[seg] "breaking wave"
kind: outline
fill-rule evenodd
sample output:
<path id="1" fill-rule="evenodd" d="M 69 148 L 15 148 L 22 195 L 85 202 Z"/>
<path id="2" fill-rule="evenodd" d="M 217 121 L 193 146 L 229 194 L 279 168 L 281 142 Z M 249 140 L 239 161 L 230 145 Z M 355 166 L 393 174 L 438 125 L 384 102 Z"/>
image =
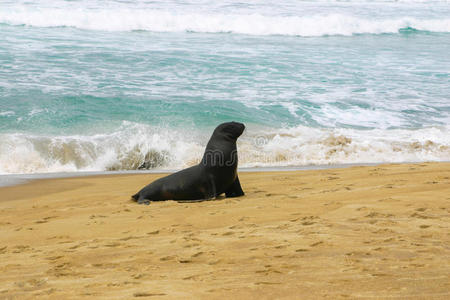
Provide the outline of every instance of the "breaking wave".
<path id="1" fill-rule="evenodd" d="M 200 160 L 209 136 L 210 132 L 192 132 L 152 127 L 147 125 L 125 122 L 115 133 L 87 136 L 43 136 L 14 133 L 0 135 L 0 174 L 13 174 L 59 172 L 97 171 L 151 169 L 179 169 L 197 164 Z M 323 165 L 354 163 L 401 162 L 416 161 L 450 161 L 450 127 L 434 127 L 415 130 L 396 129 L 392 130 L 322 129 L 300 126 L 286 129 L 254 128 L 250 126 L 239 140 L 238 145 L 240 167 L 269 167 Z"/>
<path id="2" fill-rule="evenodd" d="M 12 25 L 21 25 L 37 27 L 71 27 L 89 30 L 118 31 L 131 31 L 138 30 L 158 32 L 190 32 L 213 33 L 233 33 L 253 35 L 272 35 L 303 36 L 307 37 L 314 36 L 370 34 L 397 33 L 405 29 L 435 32 L 450 32 L 450 18 L 421 19 L 413 17 L 402 17 L 386 19 L 372 19 L 337 13 L 305 16 L 270 16 L 258 13 L 249 14 L 213 13 L 177 13 L 165 10 L 120 8 L 93 9 L 81 8 L 77 9 L 61 8 L 37 8 L 17 7 L 9 10 L 0 11 L 0 23 Z"/>

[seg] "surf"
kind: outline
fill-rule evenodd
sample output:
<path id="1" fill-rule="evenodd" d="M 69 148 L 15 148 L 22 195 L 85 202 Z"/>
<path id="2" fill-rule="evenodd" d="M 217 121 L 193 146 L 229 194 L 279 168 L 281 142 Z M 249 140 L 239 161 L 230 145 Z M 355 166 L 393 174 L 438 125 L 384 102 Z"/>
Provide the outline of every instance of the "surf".
<path id="1" fill-rule="evenodd" d="M 0 11 L 0 23 L 17 26 L 25 26 L 51 28 L 58 27 L 69 27 L 86 30 L 113 31 L 186 32 L 209 33 L 226 33 L 265 36 L 275 35 L 286 36 L 316 37 L 325 36 L 350 36 L 358 34 L 397 34 L 406 29 L 421 31 L 446 33 L 450 32 L 450 17 L 424 18 L 419 18 L 411 16 L 374 18 L 369 16 L 361 17 L 346 13 L 338 13 L 303 15 L 266 15 L 260 12 L 256 12 L 248 14 L 222 13 L 213 12 L 203 13 L 181 13 L 176 11 L 151 9 L 117 8 L 110 8 L 92 9 L 82 8 L 75 10 L 64 8 L 15 8 Z"/>
<path id="2" fill-rule="evenodd" d="M 207 141 L 209 129 L 204 130 L 167 128 L 136 123 L 126 122 L 113 132 L 102 134 L 65 136 L 6 133 L 0 134 L 0 174 L 21 174 L 61 172 L 144 170 L 179 169 L 198 164 Z M 415 130 L 399 129 L 382 129 L 362 130 L 346 128 L 314 128 L 303 126 L 280 128 L 272 128 L 250 125 L 238 142 L 240 167 L 280 167 L 388 162 L 435 161 L 448 161 L 450 157 L 450 128 L 445 126 L 424 128 Z"/>

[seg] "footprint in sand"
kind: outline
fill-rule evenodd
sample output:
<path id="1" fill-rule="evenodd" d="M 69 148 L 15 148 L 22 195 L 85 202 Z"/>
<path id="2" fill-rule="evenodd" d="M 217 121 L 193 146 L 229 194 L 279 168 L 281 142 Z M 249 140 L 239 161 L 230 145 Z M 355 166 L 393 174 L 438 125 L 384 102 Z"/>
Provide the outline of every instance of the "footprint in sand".
<path id="1" fill-rule="evenodd" d="M 117 242 L 110 242 L 105 244 L 102 246 L 107 247 L 114 247 L 112 248 L 121 246 L 124 244 Z"/>
<path id="2" fill-rule="evenodd" d="M 128 236 L 126 237 L 118 239 L 121 241 L 126 241 L 134 239 L 140 239 L 144 237 L 142 236 Z"/>
<path id="3" fill-rule="evenodd" d="M 323 241 L 320 241 L 316 242 L 312 244 L 310 244 L 311 247 L 315 247 L 324 243 Z"/>
<path id="4" fill-rule="evenodd" d="M 57 260 L 61 258 L 63 258 L 63 256 L 59 255 L 58 256 L 54 256 L 46 257 L 47 260 Z"/>
<path id="5" fill-rule="evenodd" d="M 191 248 L 196 247 L 200 245 L 199 243 L 189 243 L 183 246 L 185 248 Z"/>
<path id="6" fill-rule="evenodd" d="M 227 228 L 232 229 L 240 229 L 243 227 L 239 225 L 232 225 L 234 226 L 230 226 Z"/>
<path id="7" fill-rule="evenodd" d="M 284 273 L 274 268 L 270 265 L 264 265 L 265 269 L 261 270 L 256 270 L 255 272 L 256 274 L 260 274 L 269 275 L 271 273 L 281 274 Z"/>
<path id="8" fill-rule="evenodd" d="M 422 219 L 436 219 L 436 217 L 434 217 L 422 214 L 415 212 L 409 216 L 412 217 Z"/>
<path id="9" fill-rule="evenodd" d="M 161 257 L 160 260 L 161 261 L 171 261 L 176 259 L 178 257 L 176 256 L 163 256 L 165 257 Z"/>
<path id="10" fill-rule="evenodd" d="M 250 192 L 257 193 L 264 193 L 267 191 L 261 190 L 254 190 L 256 191 L 252 191 Z"/>
<path id="11" fill-rule="evenodd" d="M 182 278 L 184 280 L 198 280 L 200 277 L 200 275 L 192 275 Z"/>
<path id="12" fill-rule="evenodd" d="M 21 290 L 26 291 L 32 291 L 43 288 L 43 287 L 47 285 L 47 283 L 46 279 L 29 279 L 29 280 L 17 282 L 15 282 L 15 285 L 19 287 Z"/>
<path id="13" fill-rule="evenodd" d="M 140 274 L 135 274 L 131 276 L 133 279 L 140 279 L 146 276 L 146 274 L 138 273 Z"/>
<path id="14" fill-rule="evenodd" d="M 304 248 L 298 248 L 300 249 L 296 249 L 295 252 L 305 252 L 310 251 L 308 249 Z"/>
<path id="15" fill-rule="evenodd" d="M 302 225 L 306 226 L 315 224 L 315 222 L 309 221 L 305 221 L 301 223 Z"/>
<path id="16" fill-rule="evenodd" d="M 34 222 L 36 224 L 48 223 L 47 222 L 49 221 L 45 220 L 39 220 Z"/>
<path id="17" fill-rule="evenodd" d="M 94 263 L 96 264 L 92 264 L 92 267 L 104 269 L 116 269 L 118 265 L 119 264 L 111 263 Z"/>
<path id="18" fill-rule="evenodd" d="M 205 253 L 201 251 L 199 252 L 198 252 L 192 255 L 192 256 L 190 257 L 195 258 Z"/>
<path id="19" fill-rule="evenodd" d="M 219 259 L 217 260 L 215 260 L 207 262 L 208 265 L 216 265 L 220 263 L 221 262 L 223 261 Z"/>
<path id="20" fill-rule="evenodd" d="M 278 285 L 283 283 L 280 282 L 256 282 L 253 284 L 258 285 Z"/>
<path id="21" fill-rule="evenodd" d="M 58 277 L 67 276 L 75 276 L 78 274 L 72 270 L 72 264 L 68 262 L 60 262 L 55 266 L 47 271 L 47 275 L 48 274 Z"/>
<path id="22" fill-rule="evenodd" d="M 273 247 L 276 249 L 283 249 L 289 246 L 290 245 L 278 245 Z"/>
<path id="23" fill-rule="evenodd" d="M 385 214 L 377 212 L 373 212 L 373 211 L 368 214 L 364 216 L 366 217 L 371 218 L 390 218 L 395 216 L 392 214 Z"/>
<path id="24" fill-rule="evenodd" d="M 74 250 L 82 246 L 81 244 L 77 244 L 68 248 L 70 250 Z"/>
<path id="25" fill-rule="evenodd" d="M 11 252 L 14 253 L 21 253 L 26 252 L 30 250 L 31 250 L 33 249 L 29 247 L 31 246 L 25 245 L 18 245 L 12 248 L 15 249 Z"/>
<path id="26" fill-rule="evenodd" d="M 161 296 L 165 296 L 168 294 L 162 293 L 155 293 L 141 292 L 137 292 L 132 295 L 135 297 L 148 297 Z"/>

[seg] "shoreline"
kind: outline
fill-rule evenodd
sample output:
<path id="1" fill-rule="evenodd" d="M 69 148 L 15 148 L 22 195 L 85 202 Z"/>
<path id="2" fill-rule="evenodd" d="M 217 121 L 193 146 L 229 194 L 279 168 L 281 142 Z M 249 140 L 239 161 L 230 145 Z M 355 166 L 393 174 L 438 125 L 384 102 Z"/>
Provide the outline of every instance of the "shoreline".
<path id="1" fill-rule="evenodd" d="M 42 173 L 20 174 L 0 174 L 0 188 L 25 184 L 33 181 L 45 179 L 75 178 L 80 177 L 103 176 L 151 174 L 168 174 L 180 171 L 182 169 L 154 169 L 150 170 L 133 170 L 111 171 L 91 171 L 69 172 L 54 172 Z M 374 166 L 388 164 L 408 164 L 431 163 L 448 163 L 449 161 L 414 161 L 412 162 L 388 162 L 366 163 L 355 163 L 327 165 L 288 166 L 258 167 L 248 167 L 238 168 L 238 172 L 273 172 L 296 171 L 321 170 L 347 168 L 359 166 Z"/>

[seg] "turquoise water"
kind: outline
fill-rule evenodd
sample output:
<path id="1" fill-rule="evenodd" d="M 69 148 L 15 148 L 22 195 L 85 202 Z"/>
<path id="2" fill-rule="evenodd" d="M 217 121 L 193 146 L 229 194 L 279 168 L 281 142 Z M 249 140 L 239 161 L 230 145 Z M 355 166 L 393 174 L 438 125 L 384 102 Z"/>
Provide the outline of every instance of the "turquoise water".
<path id="1" fill-rule="evenodd" d="M 91 171 L 137 169 L 146 160 L 154 168 L 179 168 L 194 164 L 200 157 L 211 130 L 219 123 L 232 120 L 244 122 L 248 128 L 239 143 L 240 166 L 292 166 L 370 162 L 394 162 L 450 159 L 450 17 L 450 4 L 445 1 L 426 2 L 340 2 L 286 1 L 276 6 L 268 2 L 245 2 L 219 1 L 212 4 L 200 1 L 182 2 L 108 1 L 30 1 L 26 2 L 5 2 L 0 8 L 0 174 L 72 171 Z"/>

